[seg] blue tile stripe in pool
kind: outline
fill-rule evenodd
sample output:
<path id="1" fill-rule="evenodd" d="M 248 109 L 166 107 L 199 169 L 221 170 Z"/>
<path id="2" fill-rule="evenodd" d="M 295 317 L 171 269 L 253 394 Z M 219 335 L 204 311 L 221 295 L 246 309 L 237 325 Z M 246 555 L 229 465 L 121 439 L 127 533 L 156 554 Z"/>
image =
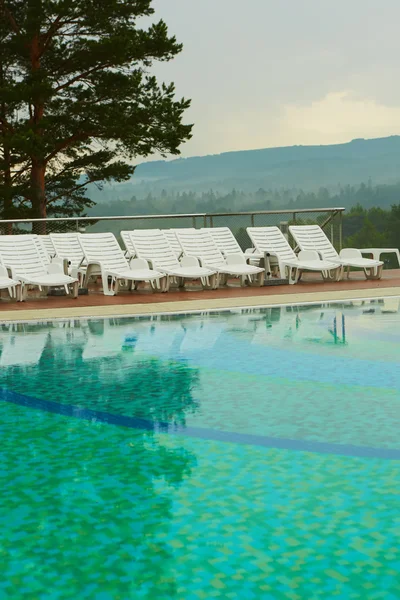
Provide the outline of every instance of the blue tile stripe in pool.
<path id="1" fill-rule="evenodd" d="M 40 399 L 18 393 L 5 389 L 0 389 L 0 400 L 29 408 L 70 417 L 130 428 L 152 431 L 156 430 L 163 433 L 216 441 L 250 445 L 272 448 L 340 455 L 365 458 L 377 458 L 391 460 L 400 460 L 400 450 L 318 442 L 303 440 L 296 440 L 215 430 L 206 428 L 177 426 L 164 422 L 156 422 L 146 419 L 122 415 L 82 408 L 78 406 Z"/>

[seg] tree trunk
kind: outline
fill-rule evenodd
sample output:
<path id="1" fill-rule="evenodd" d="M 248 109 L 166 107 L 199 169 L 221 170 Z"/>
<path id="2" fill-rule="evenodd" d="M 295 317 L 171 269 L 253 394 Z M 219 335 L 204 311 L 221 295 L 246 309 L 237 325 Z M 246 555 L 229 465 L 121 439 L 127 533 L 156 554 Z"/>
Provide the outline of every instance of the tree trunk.
<path id="1" fill-rule="evenodd" d="M 32 214 L 32 218 L 41 218 L 46 219 L 47 215 L 46 205 L 45 184 L 45 177 L 46 165 L 42 162 L 33 160 L 31 170 L 31 192 Z M 46 234 L 46 222 L 40 222 L 38 223 L 33 223 L 32 232 L 38 234 Z"/>
<path id="2" fill-rule="evenodd" d="M 46 164 L 43 157 L 39 155 L 33 155 L 30 176 L 31 190 L 32 218 L 41 218 L 46 219 L 47 215 L 46 206 L 45 181 Z M 38 32 L 32 39 L 30 48 L 31 68 L 33 77 L 39 84 L 40 80 L 41 57 L 40 37 Z M 32 122 L 34 134 L 37 138 L 41 138 L 43 134 L 41 123 L 44 113 L 44 107 L 43 100 L 40 94 L 33 99 L 33 115 Z M 34 223 L 32 229 L 33 233 L 42 234 L 46 234 L 46 222 L 41 223 Z"/>
<path id="3" fill-rule="evenodd" d="M 12 194 L 12 187 L 11 164 L 11 155 L 5 135 L 3 141 L 4 170 L 4 188 L 3 211 L 2 218 L 5 220 L 12 218 L 13 199 Z M 3 234 L 12 234 L 12 223 L 6 223 L 4 226 Z"/>

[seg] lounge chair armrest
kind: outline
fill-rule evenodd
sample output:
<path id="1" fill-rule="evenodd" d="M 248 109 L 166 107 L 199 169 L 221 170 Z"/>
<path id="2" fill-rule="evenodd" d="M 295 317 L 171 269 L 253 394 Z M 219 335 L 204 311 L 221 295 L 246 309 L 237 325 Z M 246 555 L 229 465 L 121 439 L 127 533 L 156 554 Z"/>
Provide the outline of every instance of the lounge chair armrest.
<path id="1" fill-rule="evenodd" d="M 10 278 L 9 277 L 9 273 L 5 266 L 1 265 L 0 266 L 0 277 Z"/>
<path id="2" fill-rule="evenodd" d="M 342 249 L 340 252 L 339 257 L 343 259 L 362 258 L 362 254 L 360 250 L 355 248 L 345 248 L 347 249 Z"/>
<path id="3" fill-rule="evenodd" d="M 193 257 L 197 259 L 200 265 L 200 266 L 205 267 L 206 267 L 207 261 L 207 260 L 200 256 L 196 257 Z"/>
<path id="4" fill-rule="evenodd" d="M 156 261 L 157 260 L 148 258 L 146 259 L 145 259 L 147 263 L 147 268 L 149 267 L 152 269 L 157 269 Z M 130 263 L 135 259 L 133 258 L 131 258 Z"/>
<path id="5" fill-rule="evenodd" d="M 10 278 L 18 280 L 18 278 L 15 272 L 15 268 L 12 267 L 12 266 L 5 264 L 4 266 L 8 273 L 9 277 L 12 277 Z"/>
<path id="6" fill-rule="evenodd" d="M 47 270 L 48 274 L 55 274 L 64 273 L 63 263 L 61 262 L 53 262 L 48 264 Z"/>
<path id="7" fill-rule="evenodd" d="M 243 254 L 236 253 L 234 254 L 227 254 L 225 258 L 226 258 L 226 264 L 230 265 L 235 264 L 245 264 L 246 260 Z"/>
<path id="8" fill-rule="evenodd" d="M 320 256 L 318 252 L 315 250 L 301 250 L 298 254 L 298 258 L 301 262 L 301 260 L 306 261 L 316 261 L 320 260 Z"/>
<path id="9" fill-rule="evenodd" d="M 199 265 L 199 259 L 193 256 L 189 256 L 183 255 L 180 260 L 180 263 L 182 267 L 198 267 Z"/>
<path id="10" fill-rule="evenodd" d="M 144 259 L 135 258 L 130 261 L 129 265 L 131 270 L 149 269 L 149 265 L 148 261 Z"/>

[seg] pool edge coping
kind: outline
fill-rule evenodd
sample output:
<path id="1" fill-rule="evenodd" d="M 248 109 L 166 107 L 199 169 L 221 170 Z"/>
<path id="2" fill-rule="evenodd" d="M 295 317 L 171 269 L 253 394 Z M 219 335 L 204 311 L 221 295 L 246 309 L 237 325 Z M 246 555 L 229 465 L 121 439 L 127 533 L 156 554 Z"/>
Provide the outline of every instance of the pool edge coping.
<path id="1" fill-rule="evenodd" d="M 352 290 L 343 290 L 324 292 L 306 292 L 269 296 L 268 300 L 264 295 L 244 297 L 203 299 L 163 302 L 94 306 L 68 307 L 51 309 L 47 308 L 6 311 L 0 314 L 0 323 L 15 322 L 43 321 L 78 318 L 149 317 L 149 316 L 199 312 L 204 311 L 221 311 L 235 309 L 269 308 L 276 306 L 284 306 L 308 304 L 323 302 L 348 301 L 355 300 L 372 300 L 377 298 L 394 297 L 400 297 L 400 287 L 387 287 Z"/>

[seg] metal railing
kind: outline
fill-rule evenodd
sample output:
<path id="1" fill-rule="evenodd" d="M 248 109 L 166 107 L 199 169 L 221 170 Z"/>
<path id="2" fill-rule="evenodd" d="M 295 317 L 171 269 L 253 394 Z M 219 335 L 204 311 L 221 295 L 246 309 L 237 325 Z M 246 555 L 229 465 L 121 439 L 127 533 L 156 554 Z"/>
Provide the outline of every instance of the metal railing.
<path id="1" fill-rule="evenodd" d="M 227 226 L 231 229 L 243 249 L 252 246 L 246 232 L 246 226 L 278 226 L 286 233 L 290 224 L 319 224 L 325 231 L 332 243 L 339 251 L 342 247 L 342 216 L 344 208 L 338 208 L 325 208 L 286 210 L 274 210 L 224 213 L 202 213 L 180 214 L 121 216 L 52 218 L 42 219 L 26 219 L 0 220 L 0 234 L 44 233 L 73 231 L 86 232 L 101 232 L 110 231 L 119 236 L 119 232 L 124 229 L 169 228 L 194 227 L 194 228 Z"/>

